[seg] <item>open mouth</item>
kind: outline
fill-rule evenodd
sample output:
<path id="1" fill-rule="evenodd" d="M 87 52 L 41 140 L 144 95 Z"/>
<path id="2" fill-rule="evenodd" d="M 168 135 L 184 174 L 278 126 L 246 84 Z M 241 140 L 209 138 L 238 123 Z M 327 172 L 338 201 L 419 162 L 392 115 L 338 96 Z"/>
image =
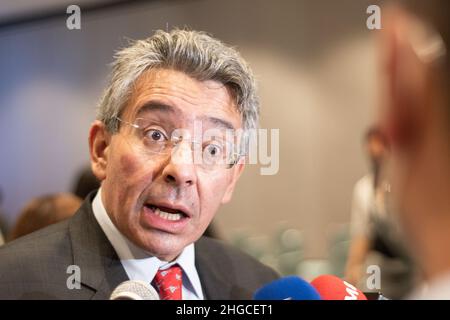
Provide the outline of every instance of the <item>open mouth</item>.
<path id="1" fill-rule="evenodd" d="M 165 207 L 163 206 L 158 206 L 151 204 L 145 204 L 145 207 L 151 210 L 153 214 L 157 215 L 163 219 L 171 221 L 178 221 L 182 219 L 190 217 L 185 213 L 186 212 L 177 209 Z"/>

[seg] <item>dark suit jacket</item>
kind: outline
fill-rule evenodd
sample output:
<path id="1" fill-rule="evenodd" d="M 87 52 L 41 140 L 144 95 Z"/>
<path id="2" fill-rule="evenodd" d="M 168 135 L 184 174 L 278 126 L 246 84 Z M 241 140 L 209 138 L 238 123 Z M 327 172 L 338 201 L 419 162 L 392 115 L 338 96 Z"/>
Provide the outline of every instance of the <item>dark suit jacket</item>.
<path id="1" fill-rule="evenodd" d="M 129 279 L 115 251 L 98 224 L 93 214 L 91 203 L 95 193 L 91 193 L 72 218 L 16 240 L 0 248 L 0 299 L 108 299 L 115 286 Z M 261 286 L 277 278 L 277 273 L 245 254 L 216 240 L 203 237 L 196 242 L 196 264 L 205 298 L 217 300 L 228 299 L 251 299 L 254 291 Z M 73 264 L 80 268 L 80 288 L 69 289 L 67 283 L 73 284 L 73 269 L 67 268 Z"/>

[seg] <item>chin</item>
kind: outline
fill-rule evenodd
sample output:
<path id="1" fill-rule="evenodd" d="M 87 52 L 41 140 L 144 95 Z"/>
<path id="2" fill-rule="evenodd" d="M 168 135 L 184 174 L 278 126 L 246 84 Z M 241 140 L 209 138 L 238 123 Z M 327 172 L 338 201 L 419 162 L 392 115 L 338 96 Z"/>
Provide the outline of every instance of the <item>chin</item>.
<path id="1" fill-rule="evenodd" d="M 165 257 L 176 257 L 182 252 L 184 248 L 191 243 L 178 238 L 179 236 L 175 235 L 165 234 L 161 235 L 162 232 L 158 232 L 159 235 L 152 234 L 151 236 L 147 236 L 138 240 L 138 245 L 148 252 L 157 257 L 166 261 Z"/>

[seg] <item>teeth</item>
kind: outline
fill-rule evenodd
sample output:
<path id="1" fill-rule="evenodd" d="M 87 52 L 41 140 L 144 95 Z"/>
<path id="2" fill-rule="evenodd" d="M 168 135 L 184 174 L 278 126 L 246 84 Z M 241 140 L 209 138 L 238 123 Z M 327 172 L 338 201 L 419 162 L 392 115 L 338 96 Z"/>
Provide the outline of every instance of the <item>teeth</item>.
<path id="1" fill-rule="evenodd" d="M 181 219 L 182 217 L 182 215 L 178 213 L 170 213 L 163 211 L 162 212 L 159 208 L 155 208 L 154 213 L 155 214 L 159 216 L 164 219 L 172 221 L 176 221 Z"/>

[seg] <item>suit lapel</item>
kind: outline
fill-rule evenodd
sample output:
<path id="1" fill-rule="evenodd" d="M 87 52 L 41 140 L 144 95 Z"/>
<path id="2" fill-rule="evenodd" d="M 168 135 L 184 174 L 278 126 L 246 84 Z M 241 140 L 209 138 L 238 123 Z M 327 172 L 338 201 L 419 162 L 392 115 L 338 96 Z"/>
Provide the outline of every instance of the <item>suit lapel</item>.
<path id="1" fill-rule="evenodd" d="M 196 243 L 196 252 L 195 250 L 196 261 L 195 262 L 204 293 L 204 298 L 208 300 L 225 300 L 230 299 L 231 284 L 223 279 L 223 277 L 217 269 L 213 262 L 207 258 L 207 255 L 200 241 Z"/>
<path id="2" fill-rule="evenodd" d="M 91 202 L 96 192 L 92 192 L 87 198 L 77 213 L 71 220 L 69 227 L 69 231 L 72 247 L 74 264 L 80 267 L 82 285 L 89 288 L 94 291 L 93 299 L 108 299 L 113 289 L 123 281 L 129 280 L 123 267 L 115 251 L 96 220 L 93 214 Z"/>
<path id="3" fill-rule="evenodd" d="M 195 261 L 204 293 L 205 299 L 212 300 L 242 300 L 251 299 L 253 293 L 229 280 L 231 277 L 229 267 L 225 262 L 223 257 L 217 257 L 217 253 L 208 244 L 208 238 L 202 237 L 195 244 Z"/>

